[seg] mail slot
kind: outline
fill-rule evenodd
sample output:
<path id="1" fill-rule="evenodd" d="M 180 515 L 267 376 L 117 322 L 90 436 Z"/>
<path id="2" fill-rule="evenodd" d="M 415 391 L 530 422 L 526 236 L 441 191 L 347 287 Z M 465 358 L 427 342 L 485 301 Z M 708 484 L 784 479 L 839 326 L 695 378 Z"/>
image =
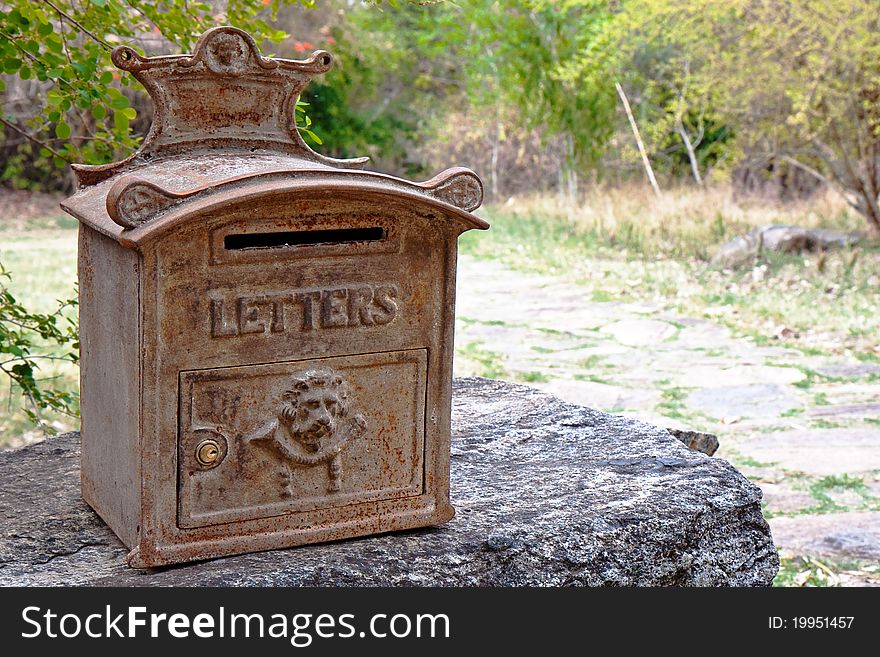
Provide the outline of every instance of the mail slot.
<path id="1" fill-rule="evenodd" d="M 250 35 L 229 26 L 206 31 L 190 55 L 145 57 L 124 46 L 112 51 L 115 65 L 135 76 L 149 92 L 155 105 L 154 124 L 139 150 L 125 161 L 99 166 L 74 166 L 80 188 L 62 207 L 80 220 L 79 247 L 82 425 L 82 496 L 130 549 L 129 565 L 147 567 L 439 524 L 454 517 L 449 498 L 451 375 L 457 239 L 462 232 L 489 226 L 471 213 L 482 202 L 482 183 L 470 169 L 452 168 L 423 183 L 364 170 L 367 159 L 336 160 L 312 152 L 296 130 L 294 105 L 309 78 L 329 70 L 333 58 L 322 50 L 301 61 L 262 57 Z"/>

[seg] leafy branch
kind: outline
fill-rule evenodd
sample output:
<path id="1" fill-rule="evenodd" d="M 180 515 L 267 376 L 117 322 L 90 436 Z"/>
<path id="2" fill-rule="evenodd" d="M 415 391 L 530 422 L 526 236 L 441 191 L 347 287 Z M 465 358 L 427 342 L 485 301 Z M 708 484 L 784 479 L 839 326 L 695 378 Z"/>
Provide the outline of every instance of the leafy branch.
<path id="1" fill-rule="evenodd" d="M 0 262 L 0 371 L 9 381 L 10 389 L 17 388 L 26 403 L 22 410 L 31 421 L 49 435 L 55 431 L 45 420 L 44 413 L 52 410 L 75 418 L 78 414 L 78 394 L 53 386 L 50 379 L 38 379 L 39 362 L 54 361 L 74 363 L 78 361 L 78 332 L 75 315 L 70 312 L 77 304 L 76 298 L 60 301 L 57 308 L 51 313 L 35 313 L 28 310 L 17 300 L 8 287 L 9 273 Z"/>

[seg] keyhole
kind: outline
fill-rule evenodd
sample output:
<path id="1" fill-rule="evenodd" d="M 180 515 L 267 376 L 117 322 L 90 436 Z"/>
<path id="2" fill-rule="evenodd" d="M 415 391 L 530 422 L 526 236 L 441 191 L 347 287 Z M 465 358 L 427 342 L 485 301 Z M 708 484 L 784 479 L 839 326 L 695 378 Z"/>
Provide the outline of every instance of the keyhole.
<path id="1" fill-rule="evenodd" d="M 207 439 L 198 444 L 196 451 L 196 459 L 199 464 L 203 466 L 212 466 L 218 463 L 221 451 L 219 445 L 214 439 Z"/>

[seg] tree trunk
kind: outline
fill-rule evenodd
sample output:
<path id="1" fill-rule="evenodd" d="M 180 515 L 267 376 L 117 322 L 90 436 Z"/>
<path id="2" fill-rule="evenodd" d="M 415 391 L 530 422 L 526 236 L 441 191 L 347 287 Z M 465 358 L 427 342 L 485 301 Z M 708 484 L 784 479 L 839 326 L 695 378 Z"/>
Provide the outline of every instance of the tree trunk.
<path id="1" fill-rule="evenodd" d="M 702 186 L 703 183 L 699 169 L 699 164 L 695 153 L 695 149 L 690 138 L 685 129 L 682 121 L 680 117 L 676 117 L 676 130 L 681 137 L 686 149 L 695 181 L 698 185 Z"/>
<path id="2" fill-rule="evenodd" d="M 877 209 L 877 202 L 876 201 L 872 204 L 866 204 L 863 212 L 868 224 L 868 233 L 870 238 L 875 239 L 880 239 L 880 213 Z"/>
<path id="3" fill-rule="evenodd" d="M 574 140 L 571 134 L 566 134 L 566 169 L 567 187 L 568 201 L 573 204 L 577 202 L 578 190 L 578 175 L 575 167 L 574 146 Z"/>
<path id="4" fill-rule="evenodd" d="M 501 128 L 500 120 L 496 119 L 495 134 L 492 142 L 490 170 L 491 182 L 490 190 L 491 194 L 491 198 L 493 202 L 497 202 L 498 198 L 498 164 L 500 144 Z"/>

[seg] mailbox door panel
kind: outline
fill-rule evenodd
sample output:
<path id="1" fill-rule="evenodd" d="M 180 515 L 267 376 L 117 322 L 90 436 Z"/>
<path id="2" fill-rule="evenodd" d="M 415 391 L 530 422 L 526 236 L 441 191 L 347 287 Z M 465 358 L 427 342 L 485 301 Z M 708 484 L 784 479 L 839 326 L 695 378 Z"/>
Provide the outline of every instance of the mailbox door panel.
<path id="1" fill-rule="evenodd" d="M 424 491 L 425 409 L 428 353 L 426 348 L 338 357 L 183 371 L 179 378 L 178 493 L 178 527 L 193 528 L 421 495 Z"/>

